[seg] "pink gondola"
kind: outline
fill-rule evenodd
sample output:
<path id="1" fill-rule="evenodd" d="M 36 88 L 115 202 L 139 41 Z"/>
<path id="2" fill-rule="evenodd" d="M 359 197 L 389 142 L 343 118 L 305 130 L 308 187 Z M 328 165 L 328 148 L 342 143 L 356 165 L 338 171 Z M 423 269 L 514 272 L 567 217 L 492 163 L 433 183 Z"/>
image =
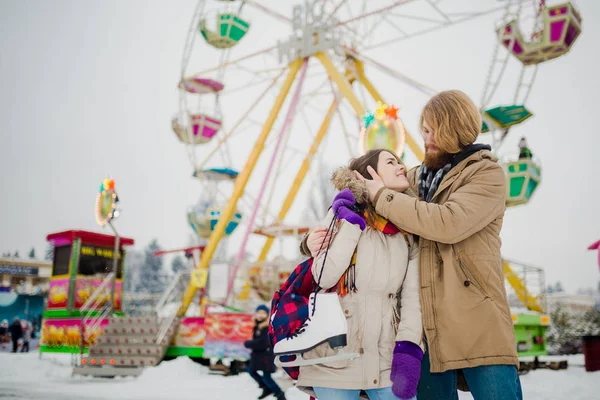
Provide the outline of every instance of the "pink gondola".
<path id="1" fill-rule="evenodd" d="M 541 11 L 542 24 L 543 28 L 540 32 L 536 32 L 531 41 L 524 38 L 518 26 L 518 21 L 514 20 L 499 28 L 497 32 L 500 42 L 517 58 L 525 65 L 538 64 L 561 56 L 569 51 L 581 32 L 581 17 L 579 13 L 571 3 L 567 2 L 556 6 L 544 7 Z"/>
<path id="2" fill-rule="evenodd" d="M 221 120 L 202 114 L 194 114 L 190 116 L 191 118 L 191 134 L 187 133 L 186 125 L 182 123 L 180 119 L 176 117 L 172 120 L 172 127 L 179 140 L 187 144 L 201 144 L 210 141 L 216 134 L 219 130 L 222 124 Z"/>
<path id="3" fill-rule="evenodd" d="M 201 94 L 216 93 L 221 91 L 225 86 L 221 83 L 217 81 L 208 78 L 204 78 L 197 76 L 192 76 L 194 77 L 183 78 L 179 85 L 179 88 L 184 88 L 188 93 Z"/>

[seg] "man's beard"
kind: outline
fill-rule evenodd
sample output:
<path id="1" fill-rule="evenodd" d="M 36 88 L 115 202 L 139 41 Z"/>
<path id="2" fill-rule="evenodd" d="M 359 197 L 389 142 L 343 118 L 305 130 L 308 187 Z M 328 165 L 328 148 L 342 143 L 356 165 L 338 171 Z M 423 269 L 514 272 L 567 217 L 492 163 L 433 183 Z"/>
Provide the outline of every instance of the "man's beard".
<path id="1" fill-rule="evenodd" d="M 432 170 L 438 170 L 442 168 L 447 164 L 451 162 L 454 154 L 447 153 L 439 150 L 436 152 L 426 152 L 424 160 L 424 163 L 426 167 Z"/>

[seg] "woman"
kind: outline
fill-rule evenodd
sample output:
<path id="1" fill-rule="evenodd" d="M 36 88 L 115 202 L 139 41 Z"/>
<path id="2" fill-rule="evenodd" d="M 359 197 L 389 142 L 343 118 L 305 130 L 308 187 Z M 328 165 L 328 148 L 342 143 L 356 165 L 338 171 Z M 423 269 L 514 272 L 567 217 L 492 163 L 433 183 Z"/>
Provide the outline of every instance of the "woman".
<path id="1" fill-rule="evenodd" d="M 328 249 L 316 256 L 312 271 L 314 278 L 324 290 L 337 287 L 342 308 L 347 319 L 348 328 L 346 352 L 360 354 L 359 358 L 326 364 L 319 364 L 301 367 L 297 387 L 321 400 L 357 399 L 363 390 L 370 399 L 415 399 L 423 352 L 421 310 L 419 299 L 417 247 L 412 236 L 400 231 L 375 213 L 364 184 L 356 178 L 355 171 L 368 176 L 367 168 L 371 166 L 381 176 L 386 187 L 404 193 L 409 187 L 405 168 L 398 156 L 387 150 L 372 150 L 334 173 L 331 181 L 340 192 L 335 198 L 324 226 L 329 226 L 332 219 L 336 218 L 334 234 Z M 307 359 L 333 355 L 334 351 L 326 342 L 303 355 Z"/>
<path id="2" fill-rule="evenodd" d="M 33 329 L 32 324 L 28 321 L 23 321 L 24 323 L 22 324 L 26 327 L 23 330 L 23 344 L 21 350 L 21 352 L 29 352 L 29 348 L 30 342 L 32 338 L 32 333 Z"/>

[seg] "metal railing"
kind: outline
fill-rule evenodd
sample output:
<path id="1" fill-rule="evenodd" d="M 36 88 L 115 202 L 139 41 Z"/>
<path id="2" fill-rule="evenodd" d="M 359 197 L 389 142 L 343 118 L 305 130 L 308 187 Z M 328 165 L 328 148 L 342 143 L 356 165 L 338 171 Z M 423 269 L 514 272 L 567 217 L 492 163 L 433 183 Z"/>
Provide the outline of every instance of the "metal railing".
<path id="1" fill-rule="evenodd" d="M 80 309 L 81 316 L 80 327 L 80 356 L 82 356 L 84 351 L 84 345 L 90 338 L 93 333 L 100 325 L 103 319 L 113 313 L 112 295 L 110 301 L 102 302 L 98 300 L 102 297 L 106 298 L 105 292 L 112 284 L 114 282 L 115 272 L 110 272 L 105 278 L 100 285 L 99 285 Z M 88 322 L 86 325 L 86 318 L 88 318 Z"/>
<path id="2" fill-rule="evenodd" d="M 548 311 L 547 305 L 544 269 L 534 266 L 528 265 L 518 261 L 507 259 L 502 260 L 508 263 L 514 274 L 521 282 L 523 286 L 522 290 L 518 291 L 515 287 L 507 282 L 506 287 L 507 292 L 511 306 L 521 306 L 531 310 L 537 306 L 541 307 L 543 311 Z"/>
<path id="3" fill-rule="evenodd" d="M 178 319 L 177 314 L 183 300 L 183 295 L 190 281 L 190 272 L 178 272 L 175 276 L 155 306 L 154 311 L 157 317 L 159 327 L 156 339 L 156 344 L 160 345 L 167 333 L 169 329 Z"/>

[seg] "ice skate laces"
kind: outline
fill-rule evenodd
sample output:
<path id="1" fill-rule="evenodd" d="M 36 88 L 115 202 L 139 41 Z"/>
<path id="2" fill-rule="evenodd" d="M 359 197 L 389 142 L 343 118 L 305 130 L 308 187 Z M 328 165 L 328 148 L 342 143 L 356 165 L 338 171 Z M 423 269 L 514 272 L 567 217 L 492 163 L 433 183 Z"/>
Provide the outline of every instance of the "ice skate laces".
<path id="1" fill-rule="evenodd" d="M 315 287 L 313 282 L 313 290 L 314 294 L 311 304 L 309 304 L 309 315 L 305 322 L 289 336 L 284 339 L 286 340 L 290 340 L 297 337 L 304 332 L 316 310 L 316 305 L 317 293 L 320 288 L 320 284 L 324 268 L 325 263 L 328 253 L 329 245 L 325 251 L 321 270 Z M 328 228 L 327 232 L 325 236 L 326 237 L 333 232 L 333 228 L 337 217 L 337 213 L 332 220 Z M 323 248 L 324 240 L 319 248 L 318 255 Z"/>
<path id="2" fill-rule="evenodd" d="M 310 312 L 308 317 L 302 325 L 295 330 L 295 332 L 288 337 L 285 338 L 285 340 L 289 340 L 294 338 L 298 336 L 303 333 L 311 320 L 311 316 L 315 315 L 314 314 L 314 310 L 315 310 L 314 304 L 316 301 L 316 293 L 313 298 L 312 305 L 312 312 L 311 314 Z M 309 309 L 311 307 L 310 303 L 309 305 Z"/>

